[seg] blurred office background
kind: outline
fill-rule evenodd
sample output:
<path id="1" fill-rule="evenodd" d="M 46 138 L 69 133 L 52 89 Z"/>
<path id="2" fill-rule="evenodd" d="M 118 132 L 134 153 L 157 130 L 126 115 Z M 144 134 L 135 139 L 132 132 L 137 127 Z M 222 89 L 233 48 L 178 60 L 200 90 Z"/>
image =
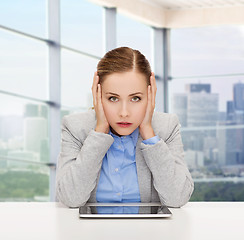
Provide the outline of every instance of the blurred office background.
<path id="1" fill-rule="evenodd" d="M 121 0 L 117 1 L 107 0 L 12 0 L 6 1 L 0 0 L 0 201 L 53 201 L 55 197 L 55 169 L 60 143 L 60 124 L 63 116 L 70 113 L 85 111 L 92 106 L 91 88 L 93 75 L 99 60 L 105 52 L 115 47 L 127 46 L 140 50 L 150 62 L 157 78 L 158 89 L 156 110 L 178 114 L 182 127 L 181 131 L 185 150 L 185 158 L 195 182 L 195 190 L 191 201 L 244 201 L 244 195 L 244 14 L 244 0 L 180 0 L 171 1 L 167 0 Z"/>

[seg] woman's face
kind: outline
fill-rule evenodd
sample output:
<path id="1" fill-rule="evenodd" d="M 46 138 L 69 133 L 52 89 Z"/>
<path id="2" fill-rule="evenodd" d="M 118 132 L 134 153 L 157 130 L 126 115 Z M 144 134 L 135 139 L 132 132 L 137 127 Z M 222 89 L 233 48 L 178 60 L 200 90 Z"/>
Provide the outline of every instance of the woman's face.
<path id="1" fill-rule="evenodd" d="M 147 106 L 147 86 L 146 77 L 142 74 L 134 71 L 130 71 L 132 72 L 115 73 L 108 75 L 102 84 L 102 102 L 105 115 L 113 133 L 120 136 L 125 135 L 129 135 L 140 125 L 144 118 Z"/>

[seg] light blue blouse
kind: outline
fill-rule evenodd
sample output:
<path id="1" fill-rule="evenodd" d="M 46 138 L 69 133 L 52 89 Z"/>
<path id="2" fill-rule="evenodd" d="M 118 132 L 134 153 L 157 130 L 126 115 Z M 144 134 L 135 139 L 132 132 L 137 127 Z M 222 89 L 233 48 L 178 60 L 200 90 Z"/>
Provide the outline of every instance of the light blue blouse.
<path id="1" fill-rule="evenodd" d="M 109 134 L 115 139 L 113 143 L 107 152 L 103 160 L 99 181 L 96 194 L 96 198 L 97 202 L 141 202 L 140 195 L 137 174 L 135 157 L 137 140 L 138 140 L 139 130 L 138 128 L 129 135 L 120 137 L 113 134 L 110 130 Z M 143 141 L 143 143 L 148 144 L 155 144 L 160 140 L 158 136 L 156 136 L 149 139 Z"/>

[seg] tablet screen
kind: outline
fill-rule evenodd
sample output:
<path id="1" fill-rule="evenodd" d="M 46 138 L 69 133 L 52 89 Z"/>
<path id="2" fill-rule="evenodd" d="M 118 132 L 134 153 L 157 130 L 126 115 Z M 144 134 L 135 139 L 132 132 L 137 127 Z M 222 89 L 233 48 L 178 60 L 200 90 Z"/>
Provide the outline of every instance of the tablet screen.
<path id="1" fill-rule="evenodd" d="M 121 215 L 127 216 L 125 215 L 131 216 L 146 215 L 149 217 L 150 215 L 154 215 L 154 217 L 164 217 L 161 215 L 165 215 L 165 217 L 167 217 L 171 216 L 171 212 L 170 211 L 167 207 L 163 206 L 82 206 L 84 207 L 80 207 L 79 212 L 81 216 L 82 217 L 86 217 L 86 215 L 91 215 L 99 217 L 108 215 L 116 217 L 116 215 L 118 215 L 124 217 Z"/>

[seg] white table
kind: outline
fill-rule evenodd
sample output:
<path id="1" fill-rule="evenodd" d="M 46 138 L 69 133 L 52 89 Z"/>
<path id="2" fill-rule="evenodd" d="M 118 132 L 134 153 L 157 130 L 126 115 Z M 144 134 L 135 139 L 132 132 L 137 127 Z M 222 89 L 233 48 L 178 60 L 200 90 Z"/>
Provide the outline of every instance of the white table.
<path id="1" fill-rule="evenodd" d="M 179 209 L 170 208 L 173 214 L 172 218 L 166 219 L 87 219 L 79 219 L 78 213 L 78 209 L 70 209 L 65 207 L 59 203 L 0 203 L 0 239 L 3 240 L 87 240 L 140 240 L 151 240 L 164 239 L 169 240 L 173 239 L 178 240 L 210 240 L 214 239 L 219 240 L 244 240 L 244 202 L 198 202 L 191 202 Z"/>

